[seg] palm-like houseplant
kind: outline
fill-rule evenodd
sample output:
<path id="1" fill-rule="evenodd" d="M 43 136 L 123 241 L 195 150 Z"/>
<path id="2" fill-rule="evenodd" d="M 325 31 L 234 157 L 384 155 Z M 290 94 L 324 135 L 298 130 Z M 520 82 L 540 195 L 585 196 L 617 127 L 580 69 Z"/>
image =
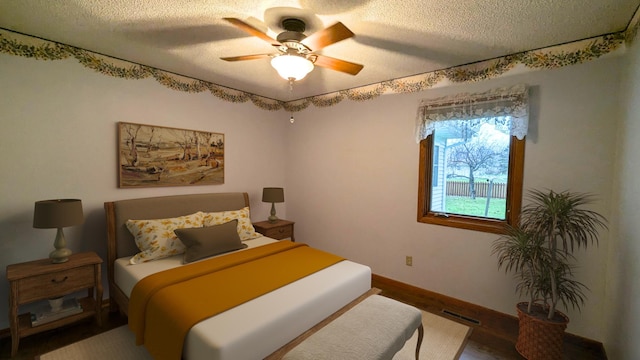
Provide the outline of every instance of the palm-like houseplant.
<path id="1" fill-rule="evenodd" d="M 579 309 L 584 303 L 586 286 L 573 278 L 574 258 L 574 249 L 598 243 L 598 230 L 606 227 L 605 218 L 596 212 L 582 208 L 592 202 L 593 198 L 590 194 L 567 192 L 562 192 L 531 190 L 529 194 L 530 203 L 522 209 L 518 226 L 509 227 L 506 234 L 494 241 L 492 251 L 498 258 L 498 266 L 508 272 L 514 272 L 518 281 L 516 290 L 522 296 L 528 297 L 528 303 L 519 303 L 517 307 L 519 318 L 519 331 L 516 348 L 526 359 L 561 359 L 563 338 L 568 318 L 556 309 L 560 302 L 566 310 L 570 306 Z"/>

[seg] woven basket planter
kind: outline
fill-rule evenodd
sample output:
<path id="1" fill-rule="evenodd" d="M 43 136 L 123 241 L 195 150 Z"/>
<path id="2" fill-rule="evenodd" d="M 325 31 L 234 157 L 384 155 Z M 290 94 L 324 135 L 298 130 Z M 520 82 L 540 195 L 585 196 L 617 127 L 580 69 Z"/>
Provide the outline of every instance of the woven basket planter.
<path id="1" fill-rule="evenodd" d="M 564 333 L 570 318 L 557 310 L 552 321 L 547 319 L 547 312 L 540 304 L 534 304 L 532 308 L 532 315 L 526 312 L 528 303 L 522 302 L 517 304 L 517 309 L 519 321 L 519 332 L 516 344 L 516 349 L 525 359 L 532 360 L 561 360 L 563 357 L 563 349 Z"/>

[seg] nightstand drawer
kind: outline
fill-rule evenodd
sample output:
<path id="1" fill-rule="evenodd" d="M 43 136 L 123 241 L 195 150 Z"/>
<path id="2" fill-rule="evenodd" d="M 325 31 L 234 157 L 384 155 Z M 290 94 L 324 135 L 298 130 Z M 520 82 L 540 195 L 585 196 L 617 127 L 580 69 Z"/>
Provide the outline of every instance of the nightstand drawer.
<path id="1" fill-rule="evenodd" d="M 75 291 L 94 286 L 94 265 L 89 265 L 81 267 L 29 277 L 22 279 L 17 282 L 20 303 L 26 303 L 37 300 L 43 299 L 43 293 L 48 298 L 64 295 Z"/>
<path id="2" fill-rule="evenodd" d="M 292 236 L 293 231 L 293 227 L 291 226 L 284 226 L 282 227 L 281 227 L 270 229 L 265 230 L 263 233 L 264 236 L 276 239 L 280 239 L 289 238 Z"/>
<path id="3" fill-rule="evenodd" d="M 282 219 L 279 219 L 274 222 L 264 221 L 253 223 L 253 225 L 256 231 L 264 236 L 279 240 L 290 238 L 291 241 L 295 242 L 294 233 L 294 222 Z"/>

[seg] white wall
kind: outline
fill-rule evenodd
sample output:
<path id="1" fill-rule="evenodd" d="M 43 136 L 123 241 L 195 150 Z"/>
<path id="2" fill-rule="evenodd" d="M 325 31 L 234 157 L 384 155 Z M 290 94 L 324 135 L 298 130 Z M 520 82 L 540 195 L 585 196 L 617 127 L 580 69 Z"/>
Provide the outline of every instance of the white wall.
<path id="1" fill-rule="evenodd" d="M 421 99 L 463 92 L 480 92 L 492 88 L 524 83 L 531 86 L 531 131 L 527 139 L 525 161 L 525 187 L 592 192 L 599 195 L 600 200 L 593 208 L 610 219 L 613 165 L 615 150 L 615 128 L 620 58 L 609 58 L 566 68 L 522 74 L 484 82 L 434 89 L 417 94 L 387 95 L 368 102 L 347 102 L 333 107 L 316 109 L 299 115 L 289 134 L 289 163 L 287 169 L 288 214 L 296 223 L 296 238 L 371 266 L 374 273 L 503 312 L 515 315 L 516 296 L 512 277 L 498 271 L 496 258 L 490 254 L 491 243 L 498 235 L 420 223 L 416 222 L 419 148 L 413 134 L 416 110 Z M 578 279 L 589 286 L 588 301 L 582 312 L 570 311 L 569 332 L 601 341 L 608 232 L 601 235 L 601 245 L 579 253 Z M 413 255 L 413 267 L 405 266 L 405 255 Z"/>
<path id="2" fill-rule="evenodd" d="M 636 40 L 625 59 L 621 95 L 621 113 L 618 132 L 619 136 L 619 152 L 617 156 L 616 186 L 614 196 L 616 207 L 612 217 L 614 221 L 608 263 L 608 272 L 604 318 L 606 328 L 605 341 L 607 353 L 611 359 L 640 359 L 640 344 L 637 340 L 637 336 L 640 332 L 640 308 L 638 300 L 640 296 L 640 223 L 640 164 L 637 159 L 640 152 L 640 46 Z"/>
<path id="3" fill-rule="evenodd" d="M 34 201 L 55 198 L 82 198 L 86 221 L 83 225 L 64 229 L 68 245 L 74 252 L 93 250 L 106 260 L 106 232 L 103 202 L 128 198 L 189 193 L 239 191 L 249 192 L 254 221 L 265 220 L 269 213 L 270 205 L 261 203 L 261 191 L 264 186 L 283 186 L 285 177 L 285 129 L 290 125 L 287 114 L 261 110 L 253 105 L 229 103 L 217 99 L 209 93 L 192 94 L 179 92 L 165 88 L 153 80 L 127 80 L 101 75 L 78 64 L 75 60 L 40 61 L 0 53 L 0 167 L 1 171 L 0 194 L 0 329 L 8 327 L 8 285 L 4 272 L 8 264 L 45 258 L 53 248 L 55 229 L 34 229 L 32 225 Z M 117 121 L 142 123 L 225 133 L 225 185 L 131 189 L 117 189 Z M 277 204 L 280 217 L 286 217 L 286 208 Z M 106 267 L 103 267 L 106 290 Z"/>

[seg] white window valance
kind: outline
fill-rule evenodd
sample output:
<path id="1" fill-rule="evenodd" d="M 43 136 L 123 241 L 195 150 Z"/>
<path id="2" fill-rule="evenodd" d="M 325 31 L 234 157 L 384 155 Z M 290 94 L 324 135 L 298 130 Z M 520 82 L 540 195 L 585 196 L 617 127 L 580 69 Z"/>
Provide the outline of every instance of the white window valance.
<path id="1" fill-rule="evenodd" d="M 502 116 L 511 116 L 510 134 L 521 140 L 526 136 L 528 128 L 528 89 L 523 83 L 509 88 L 498 88 L 482 93 L 465 93 L 433 99 L 422 100 L 418 109 L 416 124 L 416 139 L 418 143 L 434 132 L 435 122 L 454 120 L 464 120 Z"/>

